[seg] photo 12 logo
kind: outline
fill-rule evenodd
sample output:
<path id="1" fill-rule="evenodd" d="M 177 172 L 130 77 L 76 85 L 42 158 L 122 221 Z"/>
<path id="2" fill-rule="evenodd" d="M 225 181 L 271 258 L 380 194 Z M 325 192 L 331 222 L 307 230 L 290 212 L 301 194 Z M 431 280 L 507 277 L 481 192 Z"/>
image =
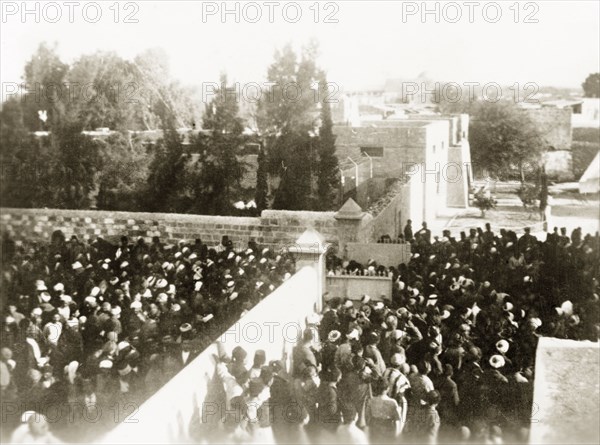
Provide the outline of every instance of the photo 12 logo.
<path id="1" fill-rule="evenodd" d="M 401 85 L 401 92 L 403 100 L 408 101 L 419 99 L 424 103 L 431 99 L 440 102 L 457 103 L 463 101 L 468 102 L 472 102 L 478 99 L 488 102 L 497 102 L 501 100 L 510 100 L 516 103 L 538 104 L 539 100 L 537 96 L 540 89 L 539 85 L 534 82 L 527 82 L 523 84 L 516 82 L 509 86 L 503 86 L 497 82 L 489 82 L 485 83 L 475 82 L 436 82 L 432 84 L 412 82 L 403 82 Z"/>
<path id="2" fill-rule="evenodd" d="M 202 23 L 214 22 L 229 23 L 274 23 L 278 22 L 295 23 L 302 21 L 311 21 L 315 23 L 339 23 L 338 14 L 341 8 L 337 2 L 278 2 L 274 1 L 262 2 L 214 2 L 202 2 Z"/>
<path id="3" fill-rule="evenodd" d="M 247 82 L 245 83 L 235 82 L 229 85 L 223 85 L 217 82 L 202 82 L 202 102 L 206 104 L 210 103 L 214 98 L 220 98 L 224 101 L 229 100 L 234 100 L 237 102 L 244 102 L 252 104 L 256 104 L 261 101 L 267 103 L 273 103 L 278 97 L 287 102 L 298 102 L 304 100 L 309 100 L 316 104 L 321 102 L 326 103 L 338 103 L 339 100 L 338 95 L 340 88 L 338 84 L 334 82 L 312 82 L 310 86 L 303 86 L 296 82 L 292 81 L 281 84 L 276 82 L 265 81 L 261 82 Z M 218 90 L 222 90 L 225 93 L 219 97 Z"/>
<path id="4" fill-rule="evenodd" d="M 524 23 L 528 24 L 539 23 L 538 15 L 540 8 L 538 2 L 479 2 L 475 1 L 459 2 L 450 1 L 442 2 L 421 1 L 423 2 L 406 1 L 402 3 L 402 23 L 414 22 L 427 23 L 474 23 L 480 21 L 488 23 L 497 23 L 503 20 L 509 20 L 515 23 Z"/>
<path id="5" fill-rule="evenodd" d="M 75 1 L 59 2 L 28 2 L 2 1 L 1 6 L 1 23 L 73 23 L 81 21 L 88 23 L 97 23 L 101 21 L 111 21 L 115 23 L 139 23 L 138 14 L 141 6 L 136 2 L 79 2 Z"/>

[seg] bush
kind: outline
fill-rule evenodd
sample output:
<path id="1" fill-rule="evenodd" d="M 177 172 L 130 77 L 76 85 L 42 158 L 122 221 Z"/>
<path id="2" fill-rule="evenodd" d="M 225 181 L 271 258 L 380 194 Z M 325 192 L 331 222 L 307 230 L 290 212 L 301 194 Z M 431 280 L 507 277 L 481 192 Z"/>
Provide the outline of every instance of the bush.
<path id="1" fill-rule="evenodd" d="M 524 208 L 535 205 L 540 196 L 540 188 L 536 185 L 526 183 L 522 184 L 517 193 L 523 204 Z"/>
<path id="2" fill-rule="evenodd" d="M 482 218 L 485 217 L 485 212 L 496 207 L 497 201 L 492 197 L 490 193 L 482 188 L 477 191 L 474 195 L 473 205 L 479 209 L 480 209 Z"/>

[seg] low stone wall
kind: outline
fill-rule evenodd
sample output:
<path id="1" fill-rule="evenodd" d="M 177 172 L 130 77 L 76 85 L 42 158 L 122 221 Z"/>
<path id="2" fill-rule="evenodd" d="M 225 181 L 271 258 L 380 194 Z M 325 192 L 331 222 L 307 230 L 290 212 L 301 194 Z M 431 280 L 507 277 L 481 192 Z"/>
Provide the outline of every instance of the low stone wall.
<path id="1" fill-rule="evenodd" d="M 2 208 L 0 212 L 0 231 L 8 233 L 16 240 L 48 241 L 53 231 L 61 229 L 68 237 L 75 235 L 84 240 L 94 239 L 100 237 L 113 242 L 118 240 L 121 235 L 128 235 L 133 241 L 140 237 L 149 241 L 154 236 L 160 236 L 163 242 L 170 243 L 198 238 L 210 245 L 215 245 L 220 242 L 223 235 L 228 235 L 242 249 L 251 238 L 259 243 L 282 249 L 293 243 L 308 228 L 312 228 L 322 234 L 328 242 L 335 244 L 340 242 L 338 225 L 333 212 L 278 211 L 264 210 L 260 217 L 232 217 L 197 215 L 76 210 L 38 209 L 24 209 Z"/>
<path id="2" fill-rule="evenodd" d="M 316 230 L 324 237 L 326 242 L 338 247 L 341 253 L 347 243 L 354 242 L 366 243 L 375 241 L 383 234 L 395 235 L 402 225 L 404 219 L 410 214 L 407 206 L 413 202 L 404 196 L 408 193 L 402 188 L 400 192 L 385 209 L 374 218 L 367 212 L 355 219 L 346 220 L 336 216 L 336 212 L 323 212 L 264 210 L 259 217 L 210 216 L 204 215 L 81 210 L 0 208 L 0 232 L 9 234 L 15 240 L 49 241 L 54 230 L 62 230 L 67 237 L 74 235 L 86 241 L 100 237 L 111 242 L 118 242 L 121 235 L 127 235 L 132 242 L 141 237 L 149 242 L 153 236 L 159 236 L 163 242 L 170 244 L 185 240 L 192 241 L 199 238 L 208 245 L 217 245 L 225 234 L 232 239 L 236 248 L 244 248 L 249 240 L 278 249 L 285 249 L 293 245 L 302 233 L 309 228 Z"/>
<path id="3" fill-rule="evenodd" d="M 347 243 L 345 253 L 346 259 L 350 260 L 354 260 L 362 264 L 366 265 L 371 258 L 379 264 L 387 267 L 396 266 L 401 263 L 408 263 L 411 255 L 411 247 L 409 243 L 395 244 L 369 243 Z"/>
<path id="4" fill-rule="evenodd" d="M 358 302 L 364 294 L 369 295 L 373 300 L 378 301 L 385 299 L 391 300 L 392 292 L 392 279 L 388 277 L 379 277 L 357 276 L 345 275 L 347 276 L 326 276 L 326 290 L 329 294 L 329 298 L 337 297 L 346 298 Z"/>

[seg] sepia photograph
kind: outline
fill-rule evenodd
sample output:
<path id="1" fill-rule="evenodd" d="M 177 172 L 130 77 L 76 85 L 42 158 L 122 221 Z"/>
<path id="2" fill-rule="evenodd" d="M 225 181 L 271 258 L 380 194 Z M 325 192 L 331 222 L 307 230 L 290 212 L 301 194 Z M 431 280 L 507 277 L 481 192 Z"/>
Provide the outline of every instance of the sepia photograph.
<path id="1" fill-rule="evenodd" d="M 0 442 L 10 444 L 257 444 L 274 445 L 483 444 L 599 444 L 600 435 L 600 0 L 404 1 L 351 0 L 209 1 L 193 0 L 1 1 L 0 14 Z"/>

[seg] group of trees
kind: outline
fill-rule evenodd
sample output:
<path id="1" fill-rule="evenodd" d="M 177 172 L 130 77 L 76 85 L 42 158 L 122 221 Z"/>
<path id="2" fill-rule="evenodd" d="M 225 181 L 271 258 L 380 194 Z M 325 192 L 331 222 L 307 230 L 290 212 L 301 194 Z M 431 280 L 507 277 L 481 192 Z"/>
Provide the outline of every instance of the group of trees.
<path id="1" fill-rule="evenodd" d="M 272 207 L 277 209 L 298 210 L 330 210 L 335 206 L 339 184 L 338 163 L 335 153 L 335 141 L 330 105 L 325 99 L 326 95 L 327 81 L 325 73 L 316 66 L 317 48 L 316 43 L 312 42 L 303 48 L 300 57 L 295 54 L 289 44 L 275 54 L 275 60 L 268 70 L 267 80 L 274 86 L 261 99 L 258 104 L 256 119 L 259 130 L 264 141 L 265 154 L 259 158 L 259 179 L 261 187 L 257 187 L 257 202 L 263 205 L 270 199 L 265 194 L 265 174 L 277 179 L 279 184 L 272 196 Z M 293 86 L 293 94 L 287 86 Z"/>
<path id="2" fill-rule="evenodd" d="M 259 210 L 269 207 L 282 209 L 329 210 L 337 204 L 338 172 L 330 106 L 321 99 L 325 94 L 314 94 L 314 88 L 325 88 L 325 75 L 316 65 L 316 45 L 312 43 L 304 48 L 299 59 L 289 45 L 277 52 L 267 74 L 274 86 L 257 105 L 255 120 L 257 130 L 251 136 L 245 131 L 249 125 L 240 115 L 240 96 L 232 89 L 224 75 L 212 99 L 202 110 L 193 90 L 187 89 L 170 79 L 167 57 L 161 50 L 148 50 L 129 62 L 114 53 L 101 52 L 82 56 L 71 65 L 61 62 L 54 47 L 42 44 L 25 67 L 24 82 L 26 88 L 3 103 L 1 111 L 0 161 L 2 165 L 1 188 L 2 205 L 20 207 L 91 208 L 140 211 L 180 212 L 225 215 L 235 213 L 233 203 L 249 192 L 240 188 L 247 168 L 242 155 L 247 142 L 258 142 L 260 147 L 254 197 Z M 162 129 L 161 139 L 149 141 L 136 135 L 136 131 Z M 90 137 L 83 132 L 106 126 L 114 131 L 108 136 Z M 193 134 L 185 145 L 179 128 L 203 129 Z M 290 97 L 280 86 L 294 84 L 302 94 Z"/>

